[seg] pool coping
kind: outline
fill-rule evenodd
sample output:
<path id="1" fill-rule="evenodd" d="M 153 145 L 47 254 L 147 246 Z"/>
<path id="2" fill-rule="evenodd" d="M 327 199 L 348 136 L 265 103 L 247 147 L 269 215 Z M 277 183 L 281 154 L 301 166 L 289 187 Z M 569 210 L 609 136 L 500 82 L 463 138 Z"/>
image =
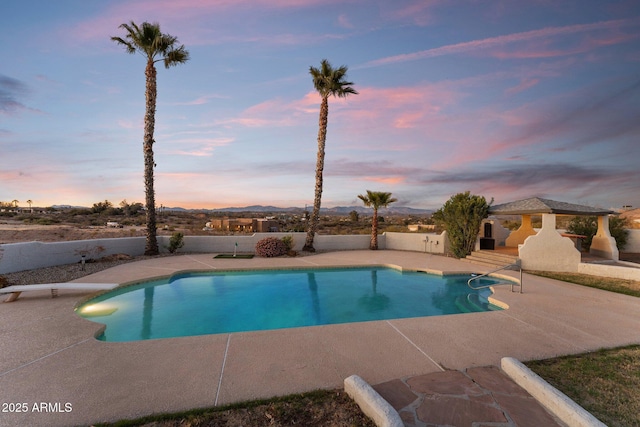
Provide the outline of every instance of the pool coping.
<path id="1" fill-rule="evenodd" d="M 138 417 L 159 412 L 172 412 L 319 389 L 341 388 L 345 378 L 355 374 L 372 384 L 412 375 L 477 366 L 499 365 L 503 356 L 525 361 L 636 343 L 640 343 L 640 299 L 525 274 L 525 294 L 511 293 L 507 287 L 496 288 L 494 296 L 510 306 L 508 310 L 492 312 L 240 333 L 119 343 L 104 343 L 93 338 L 97 332 L 96 324 L 73 314 L 73 307 L 86 293 L 66 290 L 53 300 L 48 294 L 35 291 L 13 303 L 0 305 L 0 314 L 5 320 L 0 331 L 0 387 L 9 401 L 72 403 L 72 412 L 2 414 L 4 423 L 26 425 L 76 425 Z M 230 260 L 236 267 L 240 261 L 259 270 L 262 266 L 321 265 L 336 267 L 352 264 L 394 263 L 410 269 L 425 268 L 457 273 L 467 272 L 485 273 L 486 268 L 455 259 L 415 252 L 362 250 L 333 252 L 295 258 Z M 169 257 L 126 264 L 85 277 L 83 281 L 99 283 L 137 281 L 142 277 L 164 276 L 171 271 L 191 269 L 221 269 L 228 265 L 224 259 L 210 260 L 212 253 Z"/>

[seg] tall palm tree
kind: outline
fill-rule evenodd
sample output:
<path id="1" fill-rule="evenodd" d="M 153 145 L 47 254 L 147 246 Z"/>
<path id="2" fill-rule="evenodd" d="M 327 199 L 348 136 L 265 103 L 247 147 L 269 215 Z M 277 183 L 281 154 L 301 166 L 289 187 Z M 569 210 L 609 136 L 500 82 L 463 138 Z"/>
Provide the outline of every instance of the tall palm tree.
<path id="1" fill-rule="evenodd" d="M 317 140 L 318 145 L 314 205 L 303 250 L 313 252 L 315 251 L 313 244 L 315 234 L 318 226 L 322 192 L 323 188 L 323 175 L 326 138 L 329 108 L 328 107 L 328 100 L 329 96 L 344 98 L 351 94 L 359 93 L 350 86 L 354 84 L 345 80 L 348 68 L 344 66 L 334 69 L 327 59 L 322 59 L 320 68 L 311 66 L 309 71 L 312 77 L 314 86 L 322 98 L 319 116 L 319 128 Z"/>
<path id="2" fill-rule="evenodd" d="M 378 250 L 378 241 L 377 237 L 378 231 L 378 209 L 381 207 L 388 207 L 388 205 L 398 200 L 391 197 L 393 193 L 387 192 L 374 192 L 367 190 L 367 195 L 358 195 L 358 198 L 362 200 L 367 207 L 373 207 L 374 211 L 372 221 L 372 231 L 370 247 L 371 250 Z"/>
<path id="3" fill-rule="evenodd" d="M 127 53 L 133 54 L 139 52 L 147 59 L 145 72 L 146 82 L 146 109 L 144 119 L 144 135 L 143 144 L 146 216 L 146 240 L 145 255 L 155 255 L 159 253 L 156 234 L 157 230 L 156 223 L 154 182 L 154 168 L 155 164 L 153 154 L 155 119 L 157 88 L 155 63 L 163 61 L 166 68 L 187 62 L 190 55 L 183 45 L 178 46 L 177 37 L 161 33 L 159 23 L 143 22 L 140 27 L 132 21 L 128 24 L 123 24 L 118 27 L 126 30 L 125 38 L 117 37 L 111 37 L 112 40 L 125 47 Z"/>

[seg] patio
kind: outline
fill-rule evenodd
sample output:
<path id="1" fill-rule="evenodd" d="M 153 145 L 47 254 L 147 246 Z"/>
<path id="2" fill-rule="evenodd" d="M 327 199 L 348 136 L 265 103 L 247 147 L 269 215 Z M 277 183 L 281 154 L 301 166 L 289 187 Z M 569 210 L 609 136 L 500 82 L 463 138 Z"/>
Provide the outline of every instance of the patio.
<path id="1" fill-rule="evenodd" d="M 87 424 L 137 417 L 153 413 L 184 410 L 324 388 L 341 388 L 346 377 L 356 373 L 370 384 L 378 384 L 399 378 L 454 369 L 458 370 L 499 364 L 502 357 L 509 356 L 525 361 L 640 342 L 640 299 L 524 274 L 524 294 L 511 293 L 506 286 L 496 288 L 495 298 L 510 306 L 504 311 L 279 330 L 202 336 L 122 343 L 104 343 L 93 338 L 101 326 L 76 316 L 72 309 L 87 293 L 61 289 L 58 298 L 51 299 L 48 291 L 26 293 L 16 302 L 0 305 L 0 341 L 0 388 L 3 392 L 3 402 L 26 402 L 30 410 L 20 413 L 1 413 L 0 424 L 43 426 Z M 212 259 L 215 254 L 185 255 L 153 259 L 123 265 L 83 278 L 83 282 L 106 283 L 125 283 L 185 270 L 366 265 L 394 264 L 408 269 L 430 269 L 447 272 L 487 272 L 486 268 L 450 258 L 416 252 L 359 250 L 326 253 L 294 258 Z M 33 411 L 33 404 L 48 403 L 49 412 Z"/>

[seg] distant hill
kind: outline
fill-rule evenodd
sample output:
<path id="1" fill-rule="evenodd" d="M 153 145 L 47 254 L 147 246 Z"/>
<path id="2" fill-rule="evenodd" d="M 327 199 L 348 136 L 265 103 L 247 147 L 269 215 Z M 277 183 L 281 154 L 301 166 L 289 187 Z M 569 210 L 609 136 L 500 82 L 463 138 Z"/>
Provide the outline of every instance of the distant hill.
<path id="1" fill-rule="evenodd" d="M 211 212 L 227 212 L 231 213 L 236 212 L 250 212 L 271 213 L 304 212 L 305 209 L 300 207 L 290 207 L 284 208 L 272 206 L 253 205 L 242 207 L 231 207 L 207 210 Z M 355 211 L 361 214 L 372 213 L 372 209 L 362 206 L 337 206 L 339 207 L 321 208 L 321 213 L 325 215 L 348 215 L 351 211 Z M 409 215 L 423 215 L 432 214 L 434 210 L 418 209 L 407 207 L 392 207 L 381 209 L 379 213 Z M 311 211 L 312 206 L 308 206 L 306 210 Z"/>
<path id="2" fill-rule="evenodd" d="M 283 207 L 256 205 L 251 205 L 242 207 L 229 207 L 213 209 L 188 209 L 180 207 L 163 207 L 163 211 L 186 212 L 215 213 L 237 213 L 244 212 L 267 213 L 301 213 L 306 210 L 301 207 Z M 362 206 L 336 206 L 338 207 L 321 208 L 322 215 L 347 215 L 354 210 L 360 214 L 371 214 L 373 209 Z M 391 206 L 387 208 L 380 209 L 379 213 L 384 214 L 407 215 L 431 215 L 435 210 L 421 209 L 399 206 Z M 75 208 L 88 209 L 87 207 L 64 205 L 54 205 L 53 208 L 60 209 L 71 209 Z M 313 209 L 311 205 L 306 208 L 309 212 Z"/>

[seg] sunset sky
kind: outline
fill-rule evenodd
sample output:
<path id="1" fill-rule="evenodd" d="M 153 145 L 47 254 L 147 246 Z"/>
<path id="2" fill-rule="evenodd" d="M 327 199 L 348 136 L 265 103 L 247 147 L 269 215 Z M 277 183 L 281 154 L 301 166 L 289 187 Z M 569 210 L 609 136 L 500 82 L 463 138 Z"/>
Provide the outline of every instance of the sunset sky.
<path id="1" fill-rule="evenodd" d="M 465 0 L 370 0 L 56 0 L 3 2 L 0 18 L 0 201 L 45 207 L 56 204 L 89 206 L 102 200 L 144 202 L 142 142 L 144 106 L 144 56 L 128 54 L 109 37 L 123 35 L 122 22 L 159 22 L 163 32 L 176 36 L 191 54 L 190 62 L 167 70 L 158 63 L 158 97 L 155 140 L 156 204 L 169 207 L 212 208 L 258 204 L 284 207 L 313 205 L 319 101 L 308 70 L 326 57 L 334 66 L 346 65 L 358 95 L 330 100 L 323 200 L 323 207 L 362 205 L 356 196 L 369 190 L 392 192 L 398 206 L 438 208 L 453 195 L 467 190 L 502 203 L 537 196 L 561 201 L 610 208 L 640 205 L 640 2 L 636 0 Z"/>

